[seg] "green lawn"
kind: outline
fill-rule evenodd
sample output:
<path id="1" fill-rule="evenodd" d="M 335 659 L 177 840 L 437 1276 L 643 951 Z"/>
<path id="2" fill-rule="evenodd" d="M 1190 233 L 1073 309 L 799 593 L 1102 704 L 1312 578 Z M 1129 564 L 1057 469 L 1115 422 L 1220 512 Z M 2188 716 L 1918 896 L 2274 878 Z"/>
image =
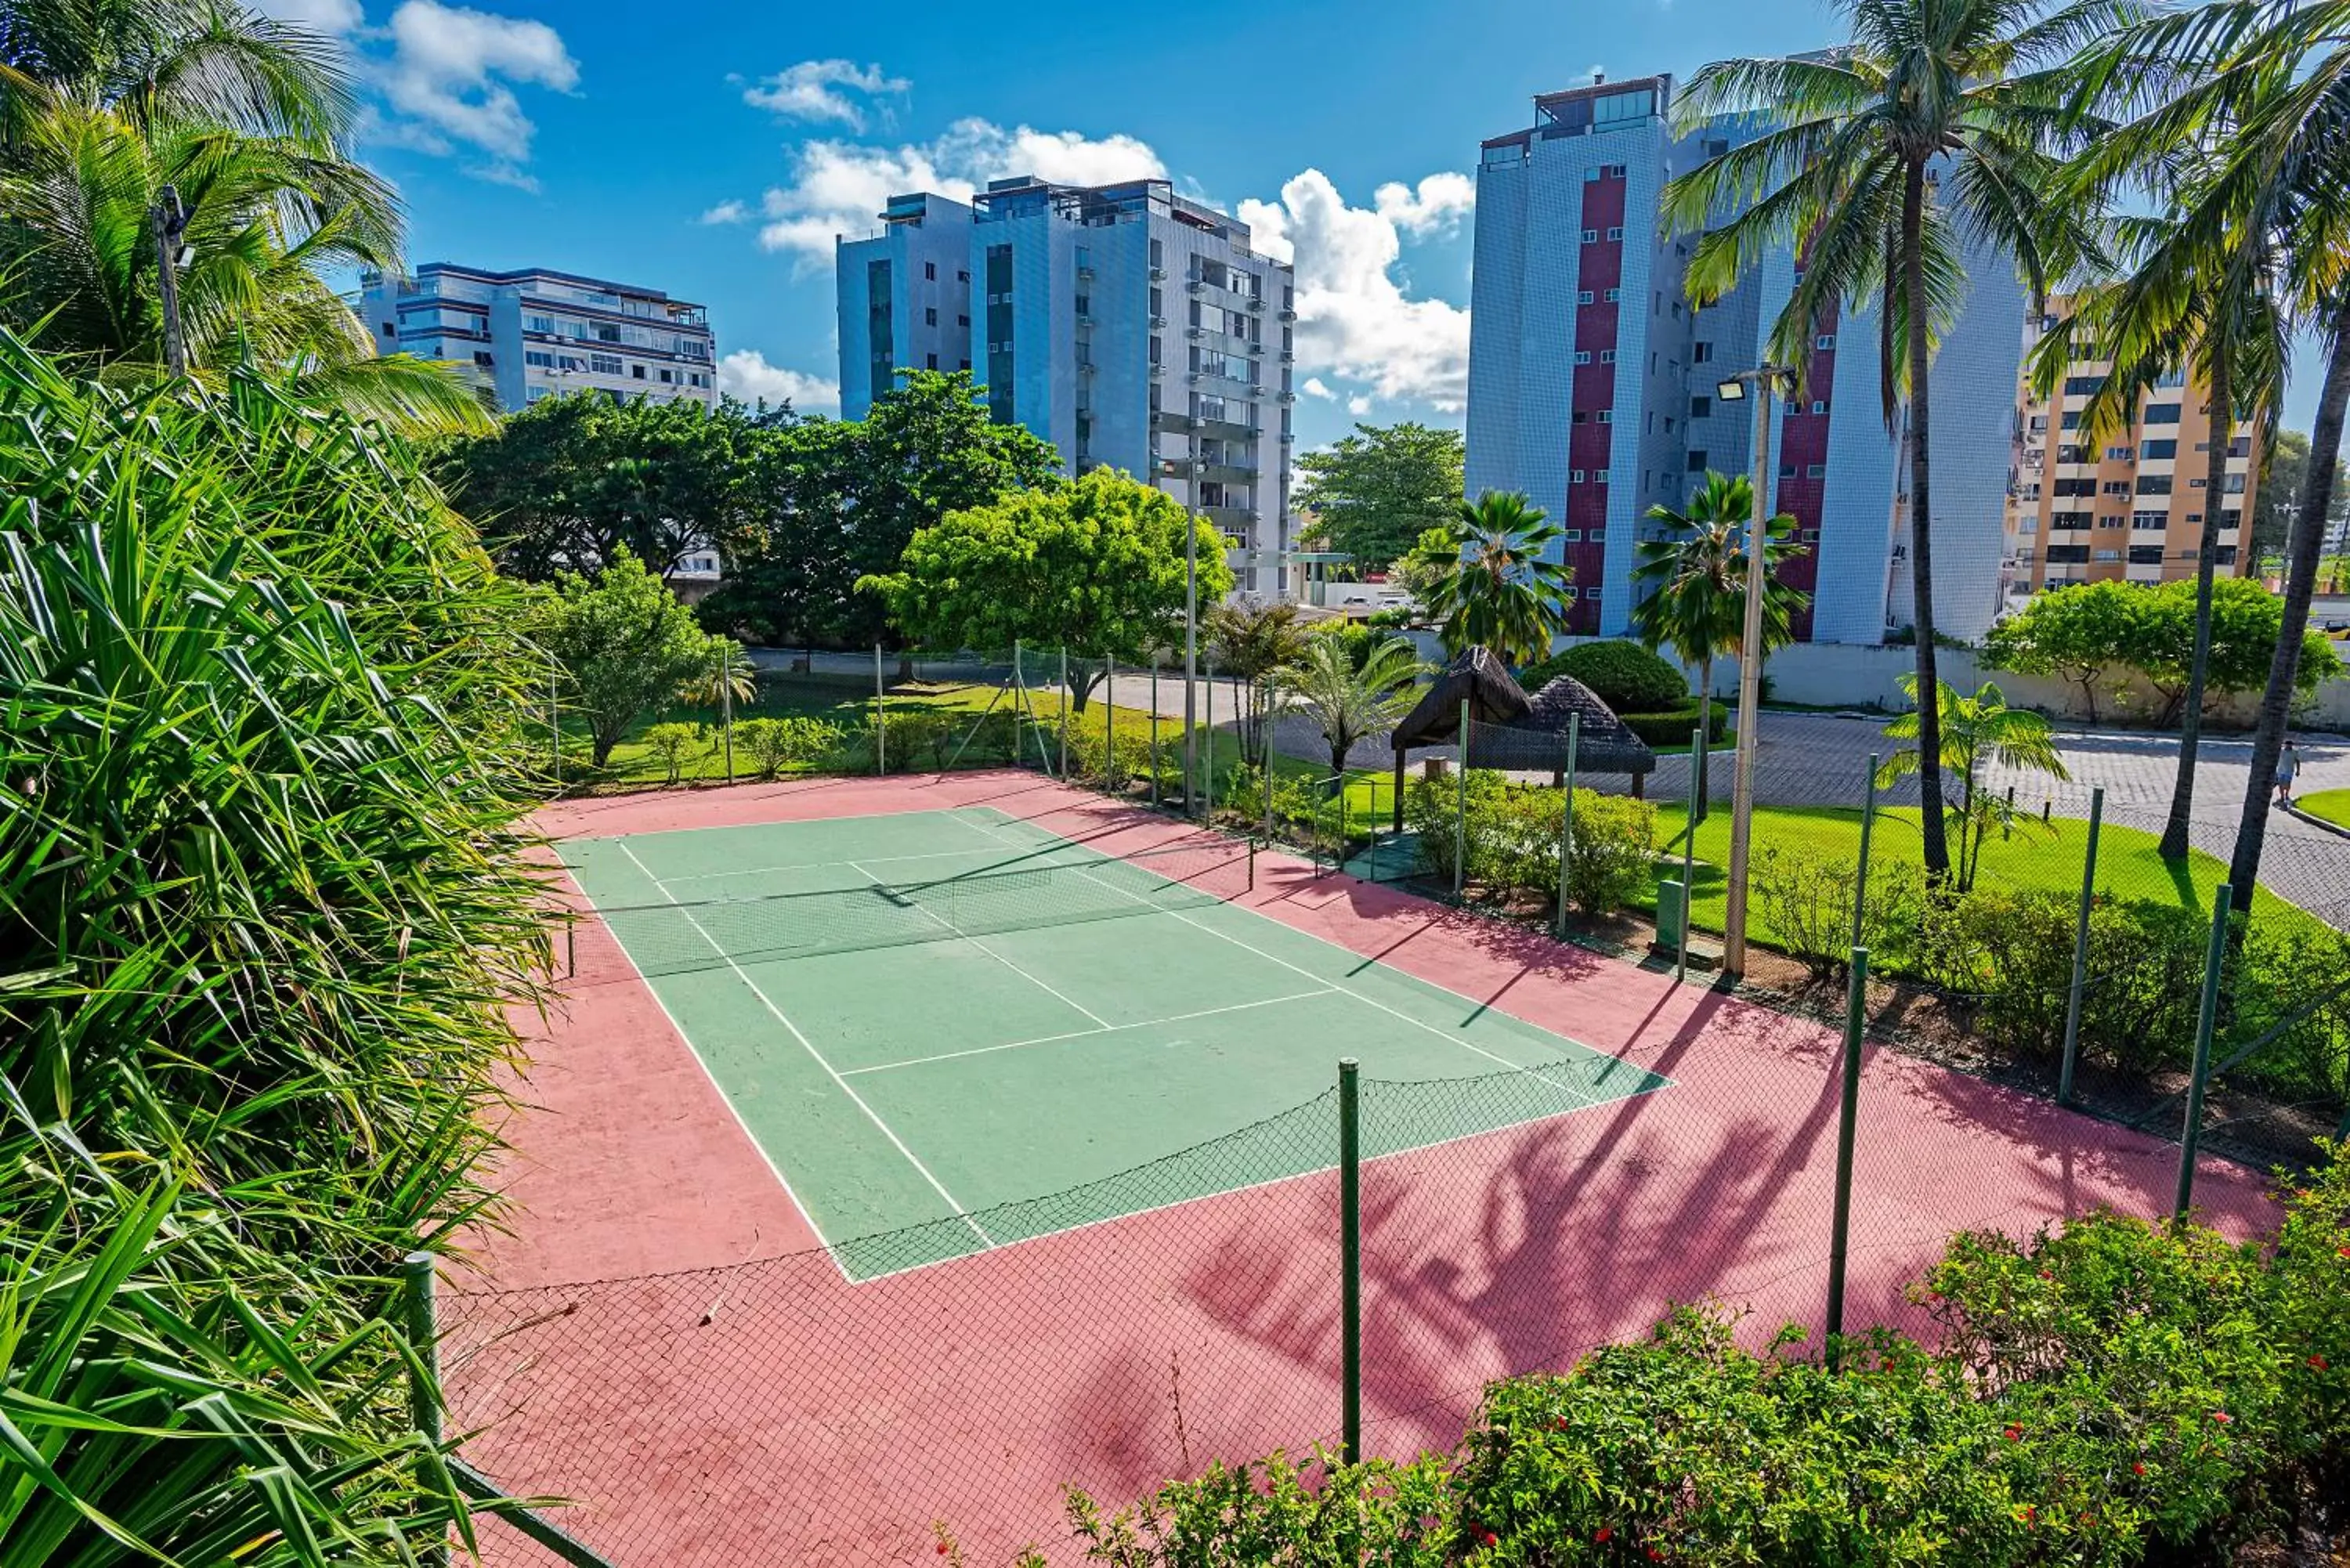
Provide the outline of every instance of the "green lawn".
<path id="1" fill-rule="evenodd" d="M 2096 883 L 2101 893 L 2123 898 L 2173 902 L 2208 914 L 2216 888 L 2226 878 L 2224 862 L 2196 850 L 2182 863 L 2167 862 L 2158 853 L 2159 836 L 2107 823 L 2100 834 Z M 2020 829 L 2006 841 L 1994 835 L 1982 849 L 1976 885 L 2076 894 L 2080 887 L 2087 824 L 2078 819 L 2056 818 L 2052 829 Z M 1753 841 L 1757 853 L 1771 844 L 1802 847 L 1850 861 L 1856 854 L 1860 813 L 1855 808 L 1762 806 L 1754 812 Z M 1700 929 L 1721 929 L 1724 919 L 1731 815 L 1719 802 L 1696 830 L 1693 917 Z M 1911 807 L 1884 807 L 1877 810 L 1871 845 L 1872 862 L 1922 865 L 1918 811 Z M 1677 858 L 1681 854 L 1686 809 L 1679 801 L 1659 804 L 1659 830 L 1665 852 Z M 2255 893 L 2255 915 L 2306 920 L 2314 918 L 2262 888 Z M 1653 913 L 1652 896 L 1641 907 Z"/>
<path id="2" fill-rule="evenodd" d="M 2350 789 L 2335 789 L 2302 796 L 2295 803 L 2305 814 L 2350 829 Z"/>

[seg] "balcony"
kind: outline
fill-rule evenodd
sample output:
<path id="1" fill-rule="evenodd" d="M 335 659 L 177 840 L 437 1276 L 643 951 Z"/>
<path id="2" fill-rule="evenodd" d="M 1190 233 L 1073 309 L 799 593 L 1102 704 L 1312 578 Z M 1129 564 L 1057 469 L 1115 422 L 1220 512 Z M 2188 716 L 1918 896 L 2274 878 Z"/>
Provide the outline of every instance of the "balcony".
<path id="1" fill-rule="evenodd" d="M 1277 320 L 1285 323 L 1291 323 L 1296 320 L 1296 311 L 1293 308 L 1284 308 L 1277 312 Z"/>
<path id="2" fill-rule="evenodd" d="M 1253 528 L 1259 517 L 1255 508 L 1223 505 L 1210 505 L 1196 508 L 1197 513 L 1222 531 L 1236 533 Z"/>

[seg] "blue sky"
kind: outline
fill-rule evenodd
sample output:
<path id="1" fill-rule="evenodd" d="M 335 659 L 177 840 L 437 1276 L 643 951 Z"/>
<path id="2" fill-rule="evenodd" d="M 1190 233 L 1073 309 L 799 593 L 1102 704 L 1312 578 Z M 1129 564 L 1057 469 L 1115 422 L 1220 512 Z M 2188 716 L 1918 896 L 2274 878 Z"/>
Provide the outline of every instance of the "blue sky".
<path id="1" fill-rule="evenodd" d="M 1471 207 L 1479 140 L 1526 124 L 1531 95 L 1607 75 L 1687 74 L 1711 58 L 1813 47 L 1836 33 L 1834 13 L 1814 0 L 1463 0 L 1444 5 L 1332 0 L 1178 7 L 1066 3 L 730 5 L 417 0 L 262 0 L 264 8 L 344 36 L 369 95 L 365 155 L 398 181 L 410 208 L 411 260 L 545 265 L 656 286 L 710 305 L 729 387 L 828 412 L 836 371 L 830 236 L 869 232 L 882 195 L 1026 172 L 1077 182 L 1153 172 L 1253 223 L 1263 249 L 1295 251 L 1300 281 L 1300 444 L 1326 444 L 1357 419 L 1459 423 L 1466 357 Z"/>

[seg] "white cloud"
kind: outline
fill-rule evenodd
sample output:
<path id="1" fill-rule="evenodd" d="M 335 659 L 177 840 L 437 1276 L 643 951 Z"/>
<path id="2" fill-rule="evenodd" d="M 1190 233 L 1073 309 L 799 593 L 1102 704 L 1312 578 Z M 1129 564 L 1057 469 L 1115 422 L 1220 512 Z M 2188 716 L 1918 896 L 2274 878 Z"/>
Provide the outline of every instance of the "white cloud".
<path id="1" fill-rule="evenodd" d="M 1323 172 L 1309 168 L 1283 185 L 1278 204 L 1252 200 L 1240 202 L 1238 216 L 1251 226 L 1255 248 L 1295 263 L 1297 272 L 1297 356 L 1301 367 L 1367 385 L 1377 398 L 1415 398 L 1448 412 L 1464 408 L 1470 313 L 1442 300 L 1407 298 L 1397 278 L 1405 208 L 1417 217 L 1458 208 L 1451 176 L 1430 176 L 1413 192 L 1399 185 L 1388 187 L 1402 195 L 1368 209 L 1349 206 Z M 1368 400 L 1358 397 L 1348 403 L 1357 414 L 1367 411 Z"/>
<path id="2" fill-rule="evenodd" d="M 1358 395 L 1347 398 L 1347 406 L 1349 414 L 1358 417 L 1366 416 L 1371 412 L 1373 406 L 1373 400 L 1370 397 Z"/>
<path id="3" fill-rule="evenodd" d="M 797 412 L 837 411 L 839 400 L 839 384 L 826 379 L 769 363 L 759 349 L 740 349 L 723 355 L 718 367 L 718 384 L 722 391 L 748 402 L 766 401 L 771 407 L 788 400 Z"/>
<path id="4" fill-rule="evenodd" d="M 707 225 L 736 224 L 746 221 L 750 215 L 750 208 L 741 200 L 727 200 L 707 210 L 699 216 L 698 223 Z"/>
<path id="5" fill-rule="evenodd" d="M 1415 237 L 1451 233 L 1474 207 L 1475 184 L 1469 175 L 1455 171 L 1443 171 L 1423 177 L 1416 190 L 1400 182 L 1383 184 L 1374 193 L 1376 212 Z"/>
<path id="6" fill-rule="evenodd" d="M 569 93 L 578 83 L 578 67 L 556 31 L 544 23 L 442 5 L 437 0 L 402 0 L 386 28 L 393 51 L 378 72 L 382 92 L 395 117 L 385 128 L 391 138 L 427 151 L 448 152 L 463 146 L 493 161 L 478 172 L 514 182 L 527 182 L 518 167 L 528 159 L 535 129 L 509 84 L 528 84 Z"/>
<path id="7" fill-rule="evenodd" d="M 1301 383 L 1300 389 L 1309 396 L 1323 400 L 1335 400 L 1337 395 L 1330 387 L 1318 377 L 1308 377 Z"/>
<path id="8" fill-rule="evenodd" d="M 925 191 L 965 202 L 989 180 L 1027 173 L 1057 182 L 1097 184 L 1138 178 L 1164 178 L 1166 167 L 1148 144 L 1128 135 L 1092 138 L 1076 131 L 1045 131 L 1024 125 L 1008 129 L 972 117 L 956 122 L 932 141 L 886 146 L 832 140 L 810 140 L 793 153 L 793 181 L 764 192 L 759 243 L 769 251 L 794 254 L 811 266 L 830 260 L 836 235 L 861 236 L 877 231 L 879 211 L 893 194 Z"/>
<path id="9" fill-rule="evenodd" d="M 847 58 L 800 61 L 744 88 L 743 101 L 786 118 L 817 121 L 837 121 L 861 131 L 866 122 L 864 107 L 848 96 L 852 93 L 868 97 L 905 93 L 910 84 L 903 78 L 887 77 L 877 63 L 860 67 Z"/>

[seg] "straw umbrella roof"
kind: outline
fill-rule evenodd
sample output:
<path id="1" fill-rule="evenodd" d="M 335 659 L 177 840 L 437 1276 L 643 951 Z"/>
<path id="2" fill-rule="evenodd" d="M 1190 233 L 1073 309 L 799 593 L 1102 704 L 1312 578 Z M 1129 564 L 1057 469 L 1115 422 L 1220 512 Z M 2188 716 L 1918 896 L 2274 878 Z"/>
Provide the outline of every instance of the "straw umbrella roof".
<path id="1" fill-rule="evenodd" d="M 1451 743 L 1456 740 L 1462 701 L 1468 701 L 1473 724 L 1512 724 L 1521 721 L 1532 703 L 1503 661 L 1483 646 L 1473 646 L 1447 664 L 1415 706 L 1392 732 L 1391 743 L 1399 753 L 1414 747 Z"/>
<path id="2" fill-rule="evenodd" d="M 1465 764 L 1475 768 L 1557 772 L 1566 765 L 1566 743 L 1571 720 L 1580 714 L 1576 760 L 1579 772 L 1645 775 L 1654 770 L 1655 753 L 1588 687 L 1568 676 L 1556 677 L 1529 699 L 1498 659 L 1483 648 L 1473 648 L 1451 662 L 1392 734 L 1396 750 L 1457 742 L 1461 701 L 1469 701 L 1473 734 Z"/>

